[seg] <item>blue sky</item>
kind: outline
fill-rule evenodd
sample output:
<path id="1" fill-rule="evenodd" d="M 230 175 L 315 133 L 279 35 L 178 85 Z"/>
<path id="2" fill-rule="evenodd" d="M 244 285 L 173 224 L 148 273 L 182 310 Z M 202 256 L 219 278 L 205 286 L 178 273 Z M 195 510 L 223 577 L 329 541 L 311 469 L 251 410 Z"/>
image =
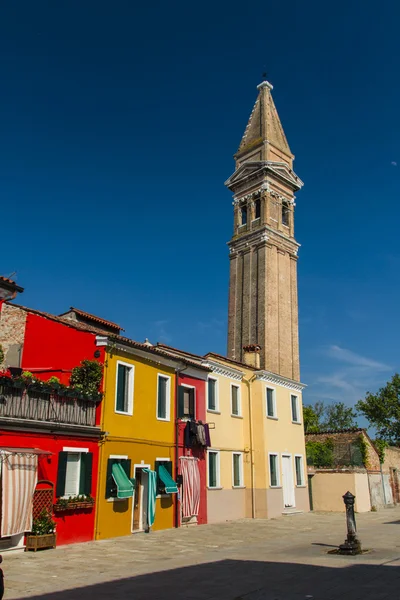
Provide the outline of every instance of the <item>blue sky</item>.
<path id="1" fill-rule="evenodd" d="M 59 314 L 73 305 L 123 324 L 129 337 L 162 341 L 196 352 L 225 352 L 228 274 L 227 242 L 232 234 L 231 193 L 222 185 L 234 169 L 233 159 L 256 96 L 256 88 L 265 69 L 274 87 L 274 98 L 295 159 L 295 169 L 306 185 L 297 195 L 296 236 L 300 243 L 299 286 L 302 380 L 309 385 L 304 400 L 342 400 L 349 404 L 383 384 L 399 366 L 398 337 L 400 314 L 398 309 L 400 253 L 398 239 L 400 172 L 399 6 L 392 2 L 268 2 L 256 0 L 247 6 L 230 1 L 191 3 L 72 0 L 20 0 L 0 4 L 0 195 L 2 210 L 2 275 L 17 272 L 17 280 L 26 290 L 20 301 L 29 306 Z"/>

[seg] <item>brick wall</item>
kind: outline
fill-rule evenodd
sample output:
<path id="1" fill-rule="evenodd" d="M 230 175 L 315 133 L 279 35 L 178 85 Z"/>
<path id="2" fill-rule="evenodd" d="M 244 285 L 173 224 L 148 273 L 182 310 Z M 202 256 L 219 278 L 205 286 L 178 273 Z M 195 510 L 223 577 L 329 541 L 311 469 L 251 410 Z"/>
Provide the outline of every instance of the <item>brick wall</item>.
<path id="1" fill-rule="evenodd" d="M 24 310 L 9 304 L 3 304 L 1 308 L 0 317 L 0 343 L 3 349 L 5 357 L 1 367 L 15 366 L 19 366 L 21 357 L 24 340 L 27 314 Z"/>

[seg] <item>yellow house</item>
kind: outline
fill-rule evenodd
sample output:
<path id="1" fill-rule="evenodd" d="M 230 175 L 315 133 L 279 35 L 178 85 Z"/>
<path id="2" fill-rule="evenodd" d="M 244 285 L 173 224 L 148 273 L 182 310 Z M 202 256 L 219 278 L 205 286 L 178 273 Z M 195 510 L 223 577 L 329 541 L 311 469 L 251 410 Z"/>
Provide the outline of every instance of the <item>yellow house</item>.
<path id="1" fill-rule="evenodd" d="M 175 471 L 175 373 L 180 363 L 165 352 L 146 343 L 142 344 L 125 338 L 112 336 L 112 338 L 98 337 L 98 345 L 107 345 L 107 357 L 105 362 L 103 411 L 101 425 L 104 436 L 100 448 L 99 471 L 95 539 L 103 539 L 148 530 L 150 526 L 155 530 L 174 527 L 174 510 L 177 490 L 173 479 Z M 150 504 L 154 490 L 155 506 Z"/>
<path id="2" fill-rule="evenodd" d="M 213 447 L 208 452 L 217 456 L 208 460 L 208 488 L 208 508 L 209 522 L 243 517 L 270 518 L 293 512 L 309 510 L 309 502 L 306 467 L 304 430 L 302 419 L 302 396 L 303 384 L 259 368 L 259 346 L 248 346 L 244 354 L 245 364 L 211 353 L 205 357 L 213 370 L 209 377 L 209 382 L 214 378 L 215 384 L 209 383 L 208 421 L 216 421 L 212 438 Z M 240 397 L 238 415 L 236 398 L 237 393 Z M 228 507 L 228 496 L 232 499 Z M 214 388 L 217 392 L 214 401 Z M 240 467 L 242 475 L 237 474 Z M 237 385 L 238 391 L 232 391 Z"/>

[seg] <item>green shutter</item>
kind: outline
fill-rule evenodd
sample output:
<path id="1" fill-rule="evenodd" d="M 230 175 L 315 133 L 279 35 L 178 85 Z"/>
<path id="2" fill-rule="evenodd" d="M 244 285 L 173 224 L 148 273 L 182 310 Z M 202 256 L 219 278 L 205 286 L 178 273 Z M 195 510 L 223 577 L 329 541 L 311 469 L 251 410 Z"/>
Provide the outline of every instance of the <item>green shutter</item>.
<path id="1" fill-rule="evenodd" d="M 122 365 L 118 364 L 117 369 L 118 369 L 117 376 L 117 389 L 116 410 L 123 412 L 127 411 L 126 410 L 125 403 L 125 391 L 126 379 L 125 374 L 126 368 Z"/>
<path id="2" fill-rule="evenodd" d="M 67 463 L 68 452 L 59 452 L 58 469 L 57 477 L 56 492 L 56 497 L 60 497 L 64 496 L 65 492 L 66 475 Z"/>
<path id="3" fill-rule="evenodd" d="M 166 411 L 167 395 L 166 393 L 167 389 L 167 378 L 160 376 L 158 378 L 158 399 L 157 416 L 161 419 L 165 419 L 167 410 Z"/>
<path id="4" fill-rule="evenodd" d="M 119 462 L 119 460 L 117 459 L 108 459 L 107 468 L 106 483 L 106 487 L 105 498 L 107 499 L 111 497 L 116 497 L 117 495 L 117 488 L 114 480 L 112 476 L 112 466 L 115 462 Z"/>
<path id="5" fill-rule="evenodd" d="M 117 462 L 120 462 L 128 478 L 129 480 L 131 476 L 131 474 L 130 476 L 131 466 L 131 460 L 129 459 L 121 459 Z"/>
<path id="6" fill-rule="evenodd" d="M 178 418 L 184 417 L 184 393 L 185 389 L 183 386 L 179 386 L 178 389 Z"/>
<path id="7" fill-rule="evenodd" d="M 79 494 L 90 495 L 92 486 L 92 474 L 93 454 L 89 452 L 87 453 L 81 453 L 81 468 L 80 475 Z"/>
<path id="8" fill-rule="evenodd" d="M 209 487 L 216 487 L 216 454 L 211 452 L 210 452 L 208 456 L 209 458 Z"/>
<path id="9" fill-rule="evenodd" d="M 209 378 L 208 383 L 208 409 L 211 410 L 216 410 L 216 394 L 215 392 L 216 384 L 215 380 Z"/>
<path id="10" fill-rule="evenodd" d="M 194 419 L 195 417 L 195 391 L 192 387 L 189 391 L 190 392 L 189 397 L 189 416 Z"/>

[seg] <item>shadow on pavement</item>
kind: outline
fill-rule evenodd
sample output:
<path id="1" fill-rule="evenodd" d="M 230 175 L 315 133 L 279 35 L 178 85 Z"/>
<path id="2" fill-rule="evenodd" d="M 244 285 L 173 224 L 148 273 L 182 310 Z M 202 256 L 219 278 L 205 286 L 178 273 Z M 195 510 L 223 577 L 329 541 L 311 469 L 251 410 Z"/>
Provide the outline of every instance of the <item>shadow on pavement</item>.
<path id="1" fill-rule="evenodd" d="M 351 598 L 353 600 L 378 600 L 399 598 L 400 582 L 400 572 L 399 567 L 364 564 L 339 567 L 332 557 L 332 567 L 311 566 L 288 563 L 226 560 L 153 573 L 59 592 L 33 596 L 30 600 L 93 600 L 114 599 L 151 600 L 250 600 L 298 600 L 307 598 L 315 600 L 331 600 Z"/>

